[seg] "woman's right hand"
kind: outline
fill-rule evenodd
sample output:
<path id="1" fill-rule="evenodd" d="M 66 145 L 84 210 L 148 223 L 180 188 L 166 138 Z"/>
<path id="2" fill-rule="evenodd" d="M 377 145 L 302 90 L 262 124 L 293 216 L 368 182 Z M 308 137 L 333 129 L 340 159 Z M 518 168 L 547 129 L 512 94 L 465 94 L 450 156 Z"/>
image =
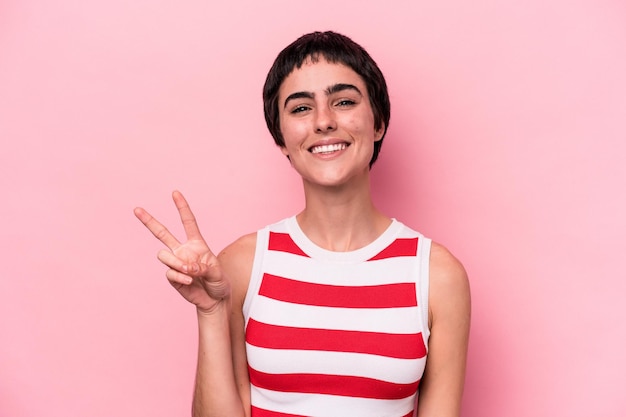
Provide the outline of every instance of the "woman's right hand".
<path id="1" fill-rule="evenodd" d="M 180 243 L 167 229 L 144 209 L 139 207 L 133 211 L 136 216 L 156 238 L 162 242 L 168 249 L 161 250 L 158 254 L 158 259 L 169 268 L 166 272 L 166 276 L 172 286 L 187 300 L 196 306 L 201 313 L 210 313 L 223 301 L 229 298 L 231 293 L 229 282 L 225 278 L 217 258 L 212 252 L 206 243 L 200 232 L 195 218 L 186 200 L 180 192 L 175 191 L 172 196 L 179 213 L 188 241 Z"/>

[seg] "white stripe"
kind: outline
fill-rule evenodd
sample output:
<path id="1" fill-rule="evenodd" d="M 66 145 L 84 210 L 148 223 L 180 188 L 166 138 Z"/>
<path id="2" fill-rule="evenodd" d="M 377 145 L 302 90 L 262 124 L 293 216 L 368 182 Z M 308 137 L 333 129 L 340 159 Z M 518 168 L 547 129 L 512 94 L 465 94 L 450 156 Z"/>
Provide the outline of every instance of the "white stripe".
<path id="1" fill-rule="evenodd" d="M 347 397 L 318 394 L 306 394 L 269 391 L 252 386 L 252 404 L 258 407 L 284 413 L 320 417 L 352 416 L 357 417 L 400 417 L 406 415 L 414 408 L 415 396 L 397 400 L 387 400 Z"/>
<path id="2" fill-rule="evenodd" d="M 346 352 L 340 352 L 288 350 L 281 350 L 262 348 L 247 344 L 246 345 L 250 366 L 260 372 L 277 374 L 306 373 L 365 377 L 398 384 L 408 384 L 416 382 L 421 377 L 427 358 L 415 359 L 400 359 L 366 354 Z M 362 365 L 367 362 L 366 368 Z"/>
<path id="3" fill-rule="evenodd" d="M 324 307 L 295 304 L 280 301 L 257 295 L 254 301 L 254 309 L 253 316 L 255 320 L 269 324 L 294 327 L 336 330 L 345 330 L 402 334 L 420 333 L 422 328 L 419 307 L 388 308 L 378 309 Z"/>
<path id="4" fill-rule="evenodd" d="M 265 254 L 264 272 L 274 275 L 307 282 L 331 285 L 350 285 L 354 286 L 379 285 L 390 283 L 406 282 L 415 283 L 418 275 L 418 263 L 414 257 L 398 257 L 351 265 L 331 263 L 323 263 L 313 259 L 283 252 L 269 251 Z M 403 271 L 405 276 L 398 276 L 397 272 L 389 273 L 392 271 Z M 347 267 L 351 273 L 346 274 Z"/>

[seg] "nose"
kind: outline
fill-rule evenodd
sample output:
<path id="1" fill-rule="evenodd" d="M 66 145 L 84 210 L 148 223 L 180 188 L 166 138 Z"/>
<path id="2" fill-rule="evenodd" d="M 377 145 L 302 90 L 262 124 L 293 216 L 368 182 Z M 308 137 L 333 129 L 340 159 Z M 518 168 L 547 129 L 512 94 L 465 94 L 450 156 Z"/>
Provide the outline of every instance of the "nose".
<path id="1" fill-rule="evenodd" d="M 332 131 L 336 129 L 337 127 L 336 121 L 332 110 L 324 106 L 318 108 L 316 112 L 315 125 L 315 129 L 316 133 L 322 133 Z"/>

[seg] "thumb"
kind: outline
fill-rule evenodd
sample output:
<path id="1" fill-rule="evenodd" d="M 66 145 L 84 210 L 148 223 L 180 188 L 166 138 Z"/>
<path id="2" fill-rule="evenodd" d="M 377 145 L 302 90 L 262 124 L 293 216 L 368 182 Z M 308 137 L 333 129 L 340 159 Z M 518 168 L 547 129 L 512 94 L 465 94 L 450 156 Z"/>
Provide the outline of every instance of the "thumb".
<path id="1" fill-rule="evenodd" d="M 212 298 L 218 300 L 228 298 L 230 295 L 230 284 L 224 275 L 222 270 L 218 263 L 207 264 L 203 263 L 197 263 L 197 273 L 193 275 L 197 277 L 207 293 Z"/>
<path id="2" fill-rule="evenodd" d="M 221 269 L 218 264 L 214 263 L 210 264 L 199 262 L 193 262 L 183 266 L 183 270 L 186 274 L 195 278 L 199 278 L 211 282 L 218 281 L 222 279 L 222 273 Z"/>

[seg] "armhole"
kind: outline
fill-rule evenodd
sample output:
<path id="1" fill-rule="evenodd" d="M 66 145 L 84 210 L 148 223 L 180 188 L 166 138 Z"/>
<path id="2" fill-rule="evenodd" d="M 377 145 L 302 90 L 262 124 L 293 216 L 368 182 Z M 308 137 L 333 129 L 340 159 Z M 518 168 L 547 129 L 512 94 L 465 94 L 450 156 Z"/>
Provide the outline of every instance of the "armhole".
<path id="1" fill-rule="evenodd" d="M 418 303 L 422 307 L 420 308 L 422 320 L 423 336 L 424 343 L 428 352 L 428 341 L 430 333 L 429 322 L 429 306 L 428 302 L 429 298 L 430 264 L 430 255 L 432 240 L 427 238 L 422 237 L 418 246 L 419 277 Z"/>
<path id="2" fill-rule="evenodd" d="M 269 228 L 265 227 L 257 232 L 255 253 L 253 263 L 251 274 L 242 309 L 245 321 L 244 328 L 247 326 L 251 308 L 259 289 L 261 281 L 261 275 L 263 260 L 263 256 L 268 245 L 269 239 Z"/>

